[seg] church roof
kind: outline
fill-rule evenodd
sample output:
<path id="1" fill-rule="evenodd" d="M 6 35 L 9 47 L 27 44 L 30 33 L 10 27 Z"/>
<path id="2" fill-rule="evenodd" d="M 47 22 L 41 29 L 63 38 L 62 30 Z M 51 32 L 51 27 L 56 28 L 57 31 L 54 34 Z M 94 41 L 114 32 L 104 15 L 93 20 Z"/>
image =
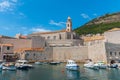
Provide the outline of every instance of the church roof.
<path id="1" fill-rule="evenodd" d="M 41 48 L 20 48 L 22 49 L 18 49 L 13 52 L 17 52 L 30 51 L 43 51 L 45 49 Z"/>
<path id="2" fill-rule="evenodd" d="M 60 31 L 48 32 L 42 32 L 32 33 L 35 34 L 52 34 L 62 32 L 66 32 L 66 30 L 58 30 Z"/>
<path id="3" fill-rule="evenodd" d="M 120 28 L 113 28 L 107 31 L 106 32 L 118 31 L 120 31 Z"/>
<path id="4" fill-rule="evenodd" d="M 104 36 L 100 36 L 96 35 L 95 36 L 91 36 L 87 37 L 88 36 L 84 37 L 83 36 L 83 40 L 86 42 L 97 40 L 101 40 L 105 39 Z"/>

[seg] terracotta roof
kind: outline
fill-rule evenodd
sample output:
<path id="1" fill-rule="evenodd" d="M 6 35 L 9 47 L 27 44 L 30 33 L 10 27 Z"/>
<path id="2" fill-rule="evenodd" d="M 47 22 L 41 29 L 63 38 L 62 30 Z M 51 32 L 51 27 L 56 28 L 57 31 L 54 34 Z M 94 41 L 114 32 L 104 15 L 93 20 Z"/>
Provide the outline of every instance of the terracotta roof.
<path id="1" fill-rule="evenodd" d="M 104 36 L 99 36 L 95 35 L 97 36 L 84 37 L 83 40 L 86 42 L 97 40 L 101 40 L 105 39 Z"/>
<path id="2" fill-rule="evenodd" d="M 30 51 L 43 51 L 45 49 L 41 48 L 20 48 L 22 49 L 18 49 L 13 52 L 17 52 Z"/>
<path id="3" fill-rule="evenodd" d="M 20 36 L 20 39 L 26 39 L 28 37 L 26 36 Z"/>
<path id="4" fill-rule="evenodd" d="M 112 29 L 111 29 L 105 32 L 107 32 L 118 31 L 120 31 L 120 28 L 114 28 Z"/>
<path id="5" fill-rule="evenodd" d="M 0 44 L 0 46 L 14 46 L 11 44 Z"/>
<path id="6" fill-rule="evenodd" d="M 66 30 L 60 30 L 60 31 L 48 32 L 44 32 L 32 33 L 35 34 L 52 34 L 62 32 L 66 32 Z"/>

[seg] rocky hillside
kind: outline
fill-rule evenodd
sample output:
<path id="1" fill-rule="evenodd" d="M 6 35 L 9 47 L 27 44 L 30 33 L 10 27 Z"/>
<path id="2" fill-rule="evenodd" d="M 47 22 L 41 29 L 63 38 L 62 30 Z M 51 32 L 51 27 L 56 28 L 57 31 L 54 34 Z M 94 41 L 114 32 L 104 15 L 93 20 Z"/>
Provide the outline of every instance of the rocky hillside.
<path id="1" fill-rule="evenodd" d="M 107 14 L 105 14 L 105 15 L 94 19 L 82 26 L 81 26 L 73 31 L 75 31 L 75 32 L 81 35 L 86 34 L 84 35 L 88 34 L 92 34 L 103 33 L 108 30 L 116 27 L 119 28 L 120 28 L 120 11 L 119 13 Z"/>

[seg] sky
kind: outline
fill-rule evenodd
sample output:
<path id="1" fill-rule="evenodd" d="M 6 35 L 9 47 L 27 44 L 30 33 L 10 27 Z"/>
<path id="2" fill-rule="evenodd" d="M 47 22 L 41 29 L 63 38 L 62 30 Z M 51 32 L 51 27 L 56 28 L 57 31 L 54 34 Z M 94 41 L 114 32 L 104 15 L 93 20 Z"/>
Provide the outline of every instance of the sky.
<path id="1" fill-rule="evenodd" d="M 62 30 L 66 28 L 66 23 L 68 16 L 70 16 L 72 20 L 72 25 L 73 29 L 75 29 L 83 25 L 89 21 L 93 19 L 109 13 L 120 12 L 120 0 L 0 0 L 0 35 L 10 36 L 12 37 L 19 33 L 26 35 L 36 32 L 47 32 L 51 31 Z"/>

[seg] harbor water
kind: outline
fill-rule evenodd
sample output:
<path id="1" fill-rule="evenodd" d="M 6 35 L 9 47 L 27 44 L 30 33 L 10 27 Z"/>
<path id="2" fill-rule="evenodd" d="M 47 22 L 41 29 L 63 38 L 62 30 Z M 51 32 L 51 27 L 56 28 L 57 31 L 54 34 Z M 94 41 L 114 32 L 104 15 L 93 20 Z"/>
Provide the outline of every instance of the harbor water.
<path id="1" fill-rule="evenodd" d="M 70 71 L 65 69 L 65 64 L 62 63 L 58 65 L 43 64 L 41 65 L 32 65 L 35 67 L 32 69 L 26 70 L 22 70 L 10 71 L 4 70 L 0 71 L 0 80 L 120 80 L 120 69 L 107 69 L 95 70 L 84 68 L 83 65 L 79 64 L 80 66 L 80 70 L 78 71 Z"/>

